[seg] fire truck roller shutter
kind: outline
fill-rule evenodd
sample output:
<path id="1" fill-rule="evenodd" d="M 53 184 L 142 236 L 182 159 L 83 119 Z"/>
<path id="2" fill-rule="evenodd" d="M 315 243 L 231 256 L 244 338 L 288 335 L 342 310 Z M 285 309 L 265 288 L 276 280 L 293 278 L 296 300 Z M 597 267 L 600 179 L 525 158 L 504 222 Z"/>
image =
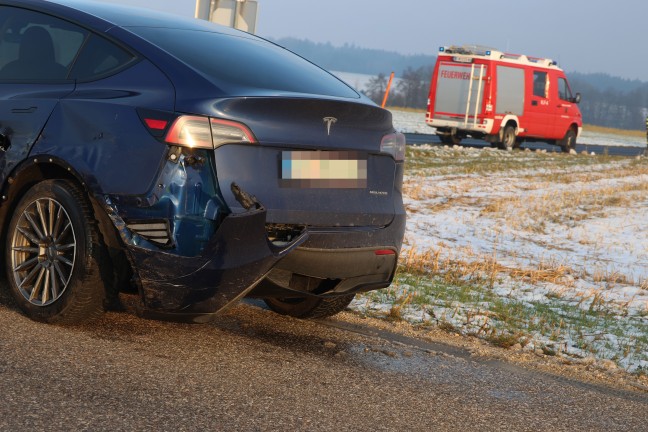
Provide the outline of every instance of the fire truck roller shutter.
<path id="1" fill-rule="evenodd" d="M 525 89 L 524 84 L 524 69 L 498 65 L 497 68 L 497 90 L 496 105 L 495 109 L 498 114 L 514 114 L 519 116 L 523 114 Z"/>

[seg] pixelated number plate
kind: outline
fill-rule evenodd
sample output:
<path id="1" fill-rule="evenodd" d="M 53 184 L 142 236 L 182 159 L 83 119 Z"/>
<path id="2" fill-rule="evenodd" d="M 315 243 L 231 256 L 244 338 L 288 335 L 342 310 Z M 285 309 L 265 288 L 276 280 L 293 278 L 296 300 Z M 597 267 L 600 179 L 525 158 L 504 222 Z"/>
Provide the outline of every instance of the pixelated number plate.
<path id="1" fill-rule="evenodd" d="M 282 187 L 303 188 L 367 188 L 367 157 L 359 152 L 345 151 L 283 151 L 281 157 L 281 176 L 280 183 Z"/>

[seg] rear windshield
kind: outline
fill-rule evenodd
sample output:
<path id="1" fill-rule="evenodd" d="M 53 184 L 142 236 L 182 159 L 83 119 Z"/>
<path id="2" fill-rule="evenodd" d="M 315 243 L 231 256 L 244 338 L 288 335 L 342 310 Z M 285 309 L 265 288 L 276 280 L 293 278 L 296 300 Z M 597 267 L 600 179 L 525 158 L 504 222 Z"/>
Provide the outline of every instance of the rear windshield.
<path id="1" fill-rule="evenodd" d="M 347 98 L 360 98 L 356 92 L 337 78 L 313 64 L 289 51 L 262 40 L 251 37 L 230 35 L 196 30 L 142 27 L 129 27 L 128 29 L 159 47 L 207 77 L 226 91 L 231 93 L 242 87 L 247 88 L 256 88 L 284 92 L 313 94 Z"/>

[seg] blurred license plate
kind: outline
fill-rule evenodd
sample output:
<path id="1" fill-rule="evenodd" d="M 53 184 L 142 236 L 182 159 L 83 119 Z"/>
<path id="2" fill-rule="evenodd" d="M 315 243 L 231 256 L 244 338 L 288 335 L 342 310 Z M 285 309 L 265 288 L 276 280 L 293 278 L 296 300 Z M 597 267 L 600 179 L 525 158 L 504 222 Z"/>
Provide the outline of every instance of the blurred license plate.
<path id="1" fill-rule="evenodd" d="M 281 187 L 314 188 L 365 188 L 367 184 L 367 157 L 361 153 L 349 151 L 283 151 L 281 161 Z"/>

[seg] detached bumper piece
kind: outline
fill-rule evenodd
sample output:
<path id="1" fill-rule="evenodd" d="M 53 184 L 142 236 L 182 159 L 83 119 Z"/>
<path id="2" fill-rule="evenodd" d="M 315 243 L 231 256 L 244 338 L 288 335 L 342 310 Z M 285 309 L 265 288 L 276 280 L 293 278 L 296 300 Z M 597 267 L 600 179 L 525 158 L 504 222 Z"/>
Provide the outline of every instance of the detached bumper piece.
<path id="1" fill-rule="evenodd" d="M 141 283 L 143 303 L 142 315 L 146 317 L 188 322 L 208 322 L 217 314 L 243 297 L 255 287 L 273 267 L 276 263 L 307 239 L 309 233 L 305 231 L 291 242 L 281 247 L 274 245 L 268 240 L 265 227 L 266 217 L 266 210 L 262 207 L 239 214 L 231 214 L 224 219 L 200 257 L 184 257 L 161 251 L 153 251 L 138 247 L 129 248 L 135 262 Z"/>

